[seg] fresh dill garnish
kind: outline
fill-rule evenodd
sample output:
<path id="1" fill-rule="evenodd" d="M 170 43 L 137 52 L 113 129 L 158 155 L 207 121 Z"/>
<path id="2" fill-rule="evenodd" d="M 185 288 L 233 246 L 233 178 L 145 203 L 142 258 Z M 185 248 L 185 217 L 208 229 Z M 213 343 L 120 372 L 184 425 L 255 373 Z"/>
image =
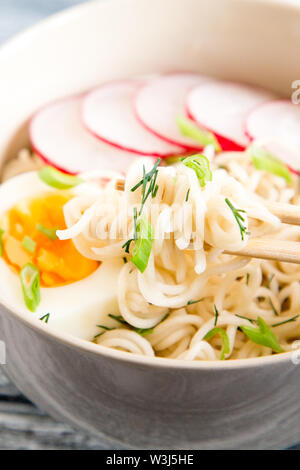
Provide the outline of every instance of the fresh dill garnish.
<path id="1" fill-rule="evenodd" d="M 214 326 L 218 325 L 217 324 L 218 319 L 219 315 L 219 312 L 216 306 L 217 305 L 214 305 L 215 317 Z"/>
<path id="2" fill-rule="evenodd" d="M 108 315 L 108 316 L 118 322 L 124 325 L 125 326 L 129 327 L 129 328 L 142 336 L 145 336 L 154 332 L 152 328 L 145 329 L 141 328 L 136 328 L 132 326 L 127 322 L 124 320 L 122 316 L 118 316 L 111 314 Z M 112 330 L 116 328 L 108 328 L 106 327 L 107 330 Z M 104 328 L 103 326 L 100 327 Z"/>
<path id="3" fill-rule="evenodd" d="M 127 264 L 128 261 L 126 257 L 123 257 L 123 260 L 124 264 Z"/>
<path id="4" fill-rule="evenodd" d="M 134 215 L 133 219 L 134 223 L 134 233 L 133 238 L 130 239 L 122 245 L 122 249 L 125 249 L 125 253 L 127 253 L 129 254 L 130 247 L 132 242 L 136 241 L 138 237 L 137 236 L 137 210 L 138 209 L 134 208 Z M 124 257 L 123 260 L 125 259 Z"/>
<path id="5" fill-rule="evenodd" d="M 96 339 L 103 335 L 106 331 L 111 331 L 117 328 L 111 328 L 104 325 L 96 325 L 98 329 L 99 328 L 100 328 L 104 330 L 105 331 L 103 331 L 98 334 L 94 336 L 94 339 Z"/>
<path id="6" fill-rule="evenodd" d="M 186 201 L 187 202 L 189 198 L 190 190 L 190 188 L 189 188 L 186 194 L 185 202 Z"/>
<path id="7" fill-rule="evenodd" d="M 250 284 L 249 283 L 250 274 L 248 272 L 246 275 L 246 285 Z"/>
<path id="8" fill-rule="evenodd" d="M 237 317 L 242 319 L 247 320 L 251 323 L 255 323 L 256 321 L 247 317 L 237 314 L 234 315 L 237 316 Z"/>
<path id="9" fill-rule="evenodd" d="M 270 286 L 272 281 L 275 276 L 275 274 L 273 273 L 268 280 L 266 284 L 266 288 L 270 289 Z"/>
<path id="10" fill-rule="evenodd" d="M 122 318 L 124 317 L 113 315 L 114 314 L 109 314 L 108 316 L 118 322 L 127 326 L 128 326 L 128 323 Z"/>
<path id="11" fill-rule="evenodd" d="M 122 249 L 125 249 L 125 252 L 129 254 L 130 246 L 133 241 L 135 241 L 133 237 L 132 239 L 130 239 L 122 245 Z"/>
<path id="12" fill-rule="evenodd" d="M 242 213 L 246 213 L 246 211 L 241 209 L 236 209 L 229 200 L 228 198 L 225 198 L 225 201 L 228 206 L 231 210 L 238 224 L 240 231 L 241 235 L 241 239 L 244 240 L 245 233 L 247 235 L 249 235 L 249 232 L 246 231 L 246 226 L 243 224 L 245 221 L 244 217 L 240 214 Z"/>
<path id="13" fill-rule="evenodd" d="M 43 322 L 48 323 L 50 317 L 50 313 L 49 313 L 45 315 L 40 318 L 40 321 L 45 321 Z"/>
<path id="14" fill-rule="evenodd" d="M 192 300 L 188 301 L 187 306 L 198 303 L 204 300 L 202 297 L 201 299 L 197 300 L 193 301 L 195 300 Z"/>
<path id="15" fill-rule="evenodd" d="M 137 240 L 137 210 L 138 209 L 134 208 L 134 215 L 133 219 L 134 223 L 134 240 Z"/>
<path id="16" fill-rule="evenodd" d="M 292 322 L 296 321 L 297 319 L 300 315 L 300 314 L 297 315 L 287 320 L 283 321 L 282 322 L 271 325 L 273 327 L 281 326 L 282 325 Z"/>
<path id="17" fill-rule="evenodd" d="M 160 157 L 156 162 L 153 168 L 152 168 L 147 174 L 145 170 L 145 166 L 143 166 L 143 177 L 141 181 L 134 186 L 131 190 L 133 192 L 137 190 L 142 185 L 142 201 L 141 206 L 139 211 L 139 215 L 141 215 L 145 204 L 150 194 L 154 199 L 158 190 L 158 185 L 156 184 L 158 172 L 158 167 L 161 161 Z"/>
<path id="18" fill-rule="evenodd" d="M 270 297 L 269 298 L 268 297 L 269 303 L 272 309 L 274 314 L 277 316 L 279 316 L 279 314 L 274 305 Z"/>

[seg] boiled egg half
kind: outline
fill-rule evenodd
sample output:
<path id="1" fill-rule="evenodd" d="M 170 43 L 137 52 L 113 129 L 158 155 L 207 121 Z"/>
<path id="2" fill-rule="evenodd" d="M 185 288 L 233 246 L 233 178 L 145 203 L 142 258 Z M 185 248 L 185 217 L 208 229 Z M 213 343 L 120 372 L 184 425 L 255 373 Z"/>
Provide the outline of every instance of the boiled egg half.
<path id="1" fill-rule="evenodd" d="M 99 331 L 98 325 L 106 321 L 109 313 L 118 314 L 117 287 L 119 272 L 122 266 L 122 261 L 116 260 L 101 263 L 82 257 L 71 240 L 62 241 L 57 239 L 56 230 L 66 228 L 63 212 L 63 207 L 68 200 L 77 195 L 90 195 L 97 190 L 87 182 L 68 190 L 60 190 L 49 186 L 40 179 L 37 172 L 29 172 L 11 179 L 0 186 L 0 227 L 1 243 L 0 272 L 0 295 L 13 308 L 25 315 L 34 315 L 37 319 L 46 318 L 47 323 L 60 330 L 87 340 L 92 340 Z M 24 266 L 32 266 L 39 273 L 39 304 L 31 312 L 25 302 L 22 281 Z"/>

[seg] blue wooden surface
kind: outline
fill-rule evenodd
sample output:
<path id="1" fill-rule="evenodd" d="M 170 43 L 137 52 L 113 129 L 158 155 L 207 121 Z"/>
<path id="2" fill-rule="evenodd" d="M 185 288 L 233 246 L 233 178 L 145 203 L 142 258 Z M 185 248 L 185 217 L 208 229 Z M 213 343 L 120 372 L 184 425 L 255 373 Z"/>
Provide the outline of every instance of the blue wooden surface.
<path id="1" fill-rule="evenodd" d="M 112 445 L 72 430 L 69 426 L 56 422 L 35 407 L 24 397 L 18 391 L 1 372 L 0 365 L 0 449 L 38 449 L 42 450 L 55 449 L 113 449 Z M 0 44 L 15 34 L 28 27 L 45 17 L 69 7 L 84 3 L 88 0 L 0 0 Z M 294 449 L 300 450 L 300 445 Z"/>

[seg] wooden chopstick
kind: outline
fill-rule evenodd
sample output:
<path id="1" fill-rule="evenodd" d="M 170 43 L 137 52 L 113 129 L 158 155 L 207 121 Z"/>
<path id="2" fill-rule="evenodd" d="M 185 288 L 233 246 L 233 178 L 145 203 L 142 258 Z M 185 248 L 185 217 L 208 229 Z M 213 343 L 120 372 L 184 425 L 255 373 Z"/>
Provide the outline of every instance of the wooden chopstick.
<path id="1" fill-rule="evenodd" d="M 251 239 L 250 237 L 246 246 L 242 249 L 238 251 L 233 251 L 227 250 L 223 252 L 226 254 L 254 258 L 272 260 L 291 263 L 300 264 L 300 242 L 281 240 L 258 238 Z M 300 225 L 300 206 L 296 206 L 291 204 L 269 201 L 261 198 L 262 203 L 271 213 L 279 218 L 282 223 L 293 225 Z M 116 190 L 124 191 L 125 181 L 123 180 L 116 180 Z M 192 250 L 192 246 L 187 249 Z"/>
<path id="2" fill-rule="evenodd" d="M 295 241 L 283 240 L 265 239 L 255 238 L 249 240 L 246 246 L 242 249 L 238 251 L 232 251 L 228 250 L 224 251 L 225 254 L 270 260 L 275 260 L 275 261 L 291 263 L 300 264 L 300 243 Z"/>

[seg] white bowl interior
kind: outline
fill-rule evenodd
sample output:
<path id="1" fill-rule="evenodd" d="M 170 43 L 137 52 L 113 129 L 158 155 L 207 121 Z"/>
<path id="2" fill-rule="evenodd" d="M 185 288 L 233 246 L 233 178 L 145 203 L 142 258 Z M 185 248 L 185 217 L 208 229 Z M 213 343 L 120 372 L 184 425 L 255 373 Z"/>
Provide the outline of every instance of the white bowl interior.
<path id="1" fill-rule="evenodd" d="M 300 10 L 286 2 L 262 0 L 127 0 L 102 0 L 80 6 L 44 22 L 24 33 L 3 47 L 0 53 L 1 82 L 0 93 L 1 112 L 0 117 L 0 156 L 11 157 L 26 141 L 26 129 L 21 127 L 30 115 L 40 106 L 53 99 L 84 90 L 106 80 L 156 72 L 176 71 L 181 70 L 196 71 L 224 78 L 257 84 L 287 94 L 291 91 L 291 81 L 299 77 L 299 30 Z"/>

